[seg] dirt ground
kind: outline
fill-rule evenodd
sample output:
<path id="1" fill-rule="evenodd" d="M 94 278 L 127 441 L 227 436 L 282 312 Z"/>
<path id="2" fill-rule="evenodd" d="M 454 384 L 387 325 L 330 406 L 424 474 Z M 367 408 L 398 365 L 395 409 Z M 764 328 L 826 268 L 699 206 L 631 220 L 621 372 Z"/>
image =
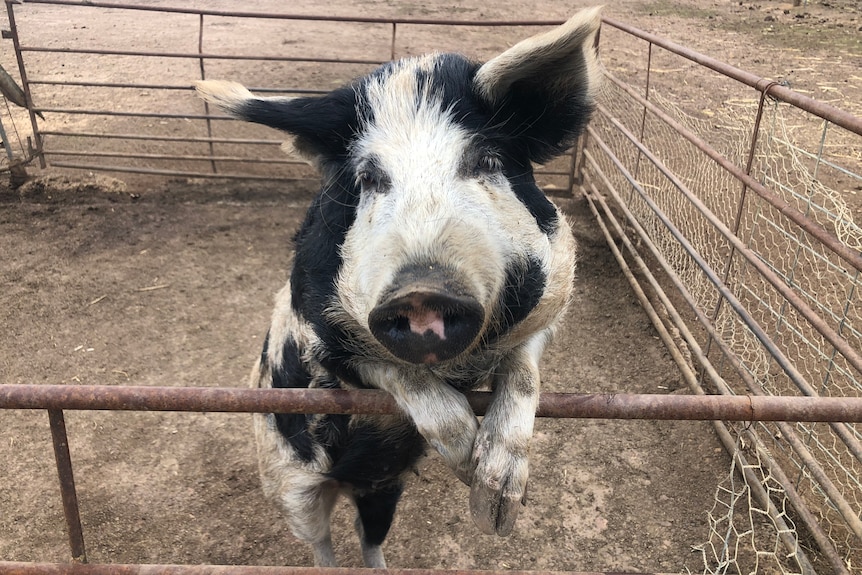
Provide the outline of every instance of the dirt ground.
<path id="1" fill-rule="evenodd" d="M 54 170 L 16 189 L 0 189 L 0 383 L 243 386 L 267 327 L 273 296 L 285 281 L 290 261 L 290 243 L 314 186 L 124 177 Z M 384 549 L 390 566 L 408 568 L 465 568 L 683 572 L 703 570 L 700 554 L 691 549 L 709 536 L 706 515 L 730 463 L 707 423 L 585 420 L 539 420 L 532 446 L 530 496 L 511 538 L 483 536 L 469 519 L 466 488 L 431 454 L 411 481 Z M 258 482 L 249 415 L 115 412 L 66 412 L 66 418 L 89 560 L 95 563 L 191 563 L 273 565 L 311 565 L 310 552 L 287 532 L 283 518 L 263 497 Z M 855 0 L 831 0 L 798 7 L 777 2 L 655 1 L 622 0 L 608 3 L 609 14 L 765 76 L 792 75 L 794 87 L 852 108 L 862 102 L 862 16 Z M 685 393 L 677 372 L 619 270 L 582 198 L 556 198 L 571 216 L 581 252 L 574 303 L 565 328 L 546 355 L 543 365 L 545 391 Z M 67 561 L 69 556 L 46 413 L 0 410 L 0 561 Z M 578 7 L 548 1 L 450 5 L 395 1 L 343 2 L 327 3 L 328 13 L 466 18 L 563 17 Z M 341 504 L 336 513 L 336 551 L 345 566 L 361 565 L 350 509 Z M 159 26 L 138 15 L 141 35 L 163 33 Z M 292 4 L 292 12 L 318 12 L 321 6 L 309 1 Z M 64 21 L 44 22 L 46 31 Z"/>

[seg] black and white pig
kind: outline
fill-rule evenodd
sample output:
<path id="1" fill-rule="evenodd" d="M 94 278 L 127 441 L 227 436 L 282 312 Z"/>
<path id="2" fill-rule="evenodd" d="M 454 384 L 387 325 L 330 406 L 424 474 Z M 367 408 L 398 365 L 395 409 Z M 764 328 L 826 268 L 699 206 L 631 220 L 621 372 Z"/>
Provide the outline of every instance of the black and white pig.
<path id="1" fill-rule="evenodd" d="M 295 239 L 295 254 L 290 281 L 278 295 L 272 323 L 251 383 L 259 388 L 377 388 L 391 393 L 404 414 L 395 416 L 299 415 L 267 414 L 254 416 L 263 489 L 286 510 L 292 533 L 312 546 L 316 566 L 336 565 L 330 537 L 330 513 L 339 494 L 346 495 L 358 509 L 356 524 L 366 566 L 385 567 L 382 550 L 405 480 L 429 443 L 470 489 L 470 510 L 475 522 L 484 533 L 506 535 L 512 531 L 528 480 L 528 454 L 540 384 L 538 363 L 565 311 L 572 289 L 576 247 L 568 222 L 535 184 L 531 163 L 549 160 L 569 148 L 589 120 L 599 75 L 594 43 L 600 21 L 599 8 L 581 11 L 562 26 L 519 43 L 482 65 L 456 54 L 434 54 L 391 62 L 364 77 L 321 97 L 262 98 L 233 82 L 206 81 L 196 84 L 200 95 L 235 117 L 280 129 L 293 136 L 295 150 L 318 167 L 323 183 Z M 480 423 L 462 393 L 484 386 L 493 390 L 491 405 Z"/>

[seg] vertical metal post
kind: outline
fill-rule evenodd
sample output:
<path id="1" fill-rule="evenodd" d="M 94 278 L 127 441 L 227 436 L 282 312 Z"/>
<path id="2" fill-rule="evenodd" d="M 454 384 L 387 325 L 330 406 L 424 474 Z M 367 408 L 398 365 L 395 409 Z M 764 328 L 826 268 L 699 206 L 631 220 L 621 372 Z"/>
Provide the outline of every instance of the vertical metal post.
<path id="1" fill-rule="evenodd" d="M 205 113 L 207 117 L 206 119 L 207 135 L 210 140 L 208 144 L 209 154 L 211 159 L 210 161 L 212 173 L 218 173 L 216 162 L 214 158 L 214 144 L 212 141 L 213 135 L 212 126 L 212 122 L 209 117 L 210 113 L 210 108 L 208 102 L 204 101 Z M 203 56 L 203 42 L 204 20 L 204 16 L 201 12 L 199 16 L 198 54 L 202 56 L 199 59 L 200 74 L 201 80 L 206 80 L 205 65 Z"/>
<path id="2" fill-rule="evenodd" d="M 576 184 L 580 185 L 583 180 L 579 179 L 582 174 L 579 169 L 579 163 L 578 158 L 582 156 L 583 145 L 584 141 L 584 135 L 583 133 L 579 135 L 574 147 L 571 149 L 569 166 L 568 183 L 567 190 L 569 195 L 573 197 L 574 187 Z"/>
<path id="3" fill-rule="evenodd" d="M 87 563 L 82 529 L 69 449 L 63 410 L 48 410 L 49 421 L 58 473 L 71 554 L 73 562 Z"/>
<path id="4" fill-rule="evenodd" d="M 38 156 L 41 169 L 47 167 L 44 155 L 43 143 L 38 126 L 37 117 L 33 109 L 33 102 L 32 97 L 21 50 L 17 27 L 14 14 L 14 3 L 8 0 L 6 3 L 9 25 L 20 76 L 31 123 L 35 145 L 34 155 Z"/>
<path id="5" fill-rule="evenodd" d="M 653 43 L 649 41 L 648 46 L 644 100 L 649 103 L 651 74 L 651 70 Z M 647 106 L 645 102 L 641 120 L 640 132 L 638 136 L 639 141 L 644 142 L 645 126 L 647 114 Z M 639 179 L 639 169 L 643 153 L 639 151 L 638 152 L 633 173 L 633 177 L 637 180 Z"/>
<path id="6" fill-rule="evenodd" d="M 745 175 L 750 175 L 758 143 L 758 139 L 765 101 L 771 87 L 778 84 L 770 81 L 762 90 L 752 132 L 745 171 Z M 743 182 L 735 216 L 731 229 L 734 235 L 738 235 L 745 204 L 748 188 L 747 184 Z M 735 247 L 731 245 L 726 261 L 724 271 L 720 280 L 729 287 L 728 280 L 733 268 L 733 262 L 736 252 Z M 716 322 L 725 299 L 720 293 L 710 319 Z M 710 352 L 713 337 L 709 335 L 705 347 L 706 355 Z"/>
<path id="7" fill-rule="evenodd" d="M 10 166 L 14 161 L 14 156 L 12 152 L 11 145 L 8 139 L 7 135 L 1 120 L 0 123 L 0 140 L 2 140 Z"/>

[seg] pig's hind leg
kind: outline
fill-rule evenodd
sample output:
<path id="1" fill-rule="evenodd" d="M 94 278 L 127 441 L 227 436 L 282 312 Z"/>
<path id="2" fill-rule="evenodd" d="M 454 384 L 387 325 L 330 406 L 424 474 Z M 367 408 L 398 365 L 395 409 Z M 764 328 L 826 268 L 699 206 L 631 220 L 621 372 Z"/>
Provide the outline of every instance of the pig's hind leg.
<path id="1" fill-rule="evenodd" d="M 353 500 L 357 510 L 355 527 L 360 539 L 363 560 L 366 567 L 373 568 L 387 568 L 381 546 L 387 535 L 391 526 L 399 499 L 403 490 L 400 484 L 382 490 L 353 495 Z"/>
<path id="2" fill-rule="evenodd" d="M 339 488 L 334 482 L 325 481 L 314 485 L 303 485 L 299 484 L 281 493 L 279 498 L 281 505 L 286 512 L 291 532 L 297 537 L 311 546 L 316 567 L 338 567 L 332 544 L 330 523 L 332 510 L 338 496 Z"/>

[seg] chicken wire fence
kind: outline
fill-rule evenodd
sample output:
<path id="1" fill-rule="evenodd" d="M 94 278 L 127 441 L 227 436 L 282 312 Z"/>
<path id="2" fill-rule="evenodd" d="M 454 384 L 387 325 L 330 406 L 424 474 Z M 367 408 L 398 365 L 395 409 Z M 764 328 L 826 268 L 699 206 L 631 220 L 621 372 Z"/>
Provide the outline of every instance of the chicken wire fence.
<path id="1" fill-rule="evenodd" d="M 536 171 L 543 188 L 583 192 L 626 274 L 694 394 L 859 398 L 862 369 L 858 288 L 862 232 L 852 219 L 862 201 L 862 120 L 799 96 L 787 88 L 747 74 L 612 20 L 605 20 L 600 47 L 608 77 L 590 130 L 572 154 Z M 483 58 L 515 40 L 556 22 L 457 22 L 292 16 L 63 0 L 29 0 L 23 7 L 6 2 L 27 110 L 9 110 L 8 115 L 32 126 L 31 146 L 17 145 L 24 157 L 53 167 L 196 178 L 313 179 L 308 166 L 283 156 L 279 140 L 263 127 L 227 122 L 190 96 L 189 79 L 216 77 L 236 78 L 260 93 L 321 94 L 391 58 L 445 47 Z M 705 573 L 862 573 L 862 496 L 860 432 L 853 423 L 715 422 L 716 434 L 734 458 L 726 476 L 718 479 L 705 534 L 692 534 L 692 547 L 703 556 Z M 103 33 L 113 20 L 132 23 L 142 9 L 165 21 L 165 30 L 182 47 L 166 52 L 157 38 L 130 46 L 128 38 Z M 66 10 L 75 36 L 57 32 L 49 44 L 34 43 L 39 9 Z M 252 43 L 237 36 L 248 27 L 287 26 L 297 42 L 267 46 L 258 32 Z M 357 44 L 330 41 L 331 35 L 303 31 L 310 25 L 361 29 Z M 82 57 L 102 61 L 98 76 L 84 78 L 73 70 Z M 488 27 L 497 28 L 493 43 L 473 32 Z M 288 76 L 294 85 L 276 87 Z"/>
<path id="2" fill-rule="evenodd" d="M 861 391 L 859 273 L 862 230 L 852 219 L 862 202 L 856 195 L 862 186 L 862 120 L 799 96 L 780 84 L 763 80 L 616 22 L 605 21 L 602 49 L 609 78 L 584 146 L 583 187 L 598 217 L 611 222 L 628 247 L 630 260 L 651 259 L 639 271 L 660 270 L 659 280 L 649 277 L 655 291 L 644 296 L 673 330 L 670 336 L 684 363 L 693 367 L 690 386 L 697 393 L 796 396 L 858 397 Z M 860 433 L 854 424 L 762 423 L 717 425 L 719 435 L 734 455 L 734 470 L 717 488 L 708 541 L 699 546 L 707 573 L 758 571 L 792 573 L 826 570 L 858 573 L 862 568 L 862 497 Z M 640 53 L 619 38 L 633 33 L 643 40 Z"/>

